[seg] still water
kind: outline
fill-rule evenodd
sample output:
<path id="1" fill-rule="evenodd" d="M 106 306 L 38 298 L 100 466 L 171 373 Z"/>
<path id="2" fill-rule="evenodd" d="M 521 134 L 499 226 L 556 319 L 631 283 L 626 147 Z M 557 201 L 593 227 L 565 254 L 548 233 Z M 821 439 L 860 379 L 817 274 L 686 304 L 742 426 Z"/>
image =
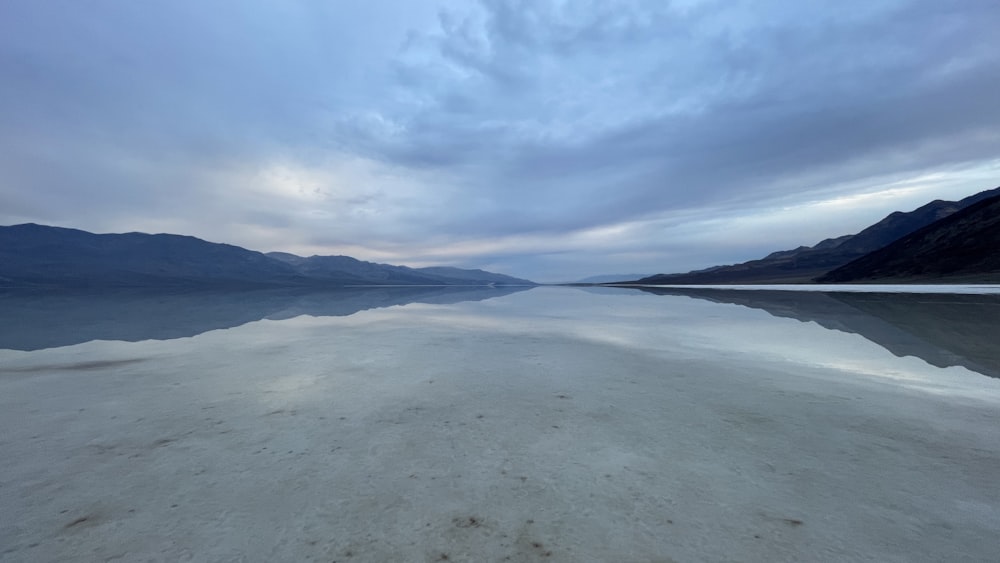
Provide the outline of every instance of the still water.
<path id="1" fill-rule="evenodd" d="M 0 561 L 615 561 L 997 561 L 1000 502 L 1000 295 L 844 293 L 691 289 L 541 289 L 374 288 L 317 293 L 272 291 L 241 293 L 0 294 Z"/>

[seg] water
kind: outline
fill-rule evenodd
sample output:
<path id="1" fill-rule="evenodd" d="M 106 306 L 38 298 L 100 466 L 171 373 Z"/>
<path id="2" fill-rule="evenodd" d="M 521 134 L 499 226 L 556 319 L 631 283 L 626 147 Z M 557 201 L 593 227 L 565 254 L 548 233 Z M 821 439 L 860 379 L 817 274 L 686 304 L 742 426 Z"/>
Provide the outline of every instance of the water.
<path id="1" fill-rule="evenodd" d="M 1000 297 L 994 295 L 850 294 L 692 289 L 639 290 L 540 288 L 522 291 L 381 288 L 323 293 L 276 291 L 248 293 L 0 295 L 0 482 L 0 560 L 7 561 L 873 561 L 995 561 L 1000 515 L 1000 345 Z"/>

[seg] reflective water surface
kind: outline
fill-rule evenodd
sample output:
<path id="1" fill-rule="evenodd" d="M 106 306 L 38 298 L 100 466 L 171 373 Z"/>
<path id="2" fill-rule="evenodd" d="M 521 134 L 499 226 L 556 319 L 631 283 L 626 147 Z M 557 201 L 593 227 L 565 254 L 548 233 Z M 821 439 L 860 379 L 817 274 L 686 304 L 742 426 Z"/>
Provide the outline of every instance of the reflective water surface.
<path id="1" fill-rule="evenodd" d="M 7 561 L 988 561 L 995 560 L 995 531 L 1000 528 L 1000 431 L 1000 299 L 995 295 L 858 294 L 715 290 L 369 288 L 342 292 L 0 295 L 0 520 L 0 560 Z"/>

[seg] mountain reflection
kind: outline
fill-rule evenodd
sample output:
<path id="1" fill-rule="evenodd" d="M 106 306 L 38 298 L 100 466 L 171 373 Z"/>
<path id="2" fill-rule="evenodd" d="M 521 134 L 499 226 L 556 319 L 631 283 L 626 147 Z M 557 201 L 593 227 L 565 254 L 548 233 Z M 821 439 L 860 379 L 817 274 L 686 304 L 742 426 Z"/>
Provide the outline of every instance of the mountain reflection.
<path id="1" fill-rule="evenodd" d="M 482 286 L 414 287 L 393 287 L 350 288 L 322 291 L 280 289 L 247 291 L 204 291 L 170 292 L 133 289 L 95 292 L 0 292 L 0 349 L 30 351 L 72 345 L 95 340 L 114 340 L 132 342 L 147 340 L 164 340 L 194 336 L 208 331 L 229 328 L 264 319 L 279 320 L 302 316 L 348 316 L 363 310 L 415 303 L 445 304 L 483 300 L 523 291 L 530 287 L 486 287 Z"/>
<path id="2" fill-rule="evenodd" d="M 857 334 L 879 345 L 898 357 L 915 356 L 937 367 L 961 366 L 987 376 L 1000 378 L 1000 349 L 997 338 L 1000 333 L 1000 295 L 816 292 L 682 288 L 640 288 L 646 292 L 662 295 L 684 296 L 720 303 L 733 304 L 765 311 L 773 316 L 815 323 L 827 329 Z"/>

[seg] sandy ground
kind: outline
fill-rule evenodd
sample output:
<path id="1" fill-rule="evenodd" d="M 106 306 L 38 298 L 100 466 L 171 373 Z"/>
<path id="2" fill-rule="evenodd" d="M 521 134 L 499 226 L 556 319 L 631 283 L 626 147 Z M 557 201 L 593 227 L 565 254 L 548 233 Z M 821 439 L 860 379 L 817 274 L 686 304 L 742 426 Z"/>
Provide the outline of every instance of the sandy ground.
<path id="1" fill-rule="evenodd" d="M 452 306 L 423 305 L 364 312 L 350 317 L 262 321 L 179 340 L 132 343 L 99 341 L 37 352 L 0 352 L 0 562 L 96 561 L 524 561 L 579 562 L 798 561 L 997 561 L 1000 522 L 1000 382 L 960 368 L 937 369 L 913 358 L 897 358 L 862 338 L 731 306 L 678 297 L 598 295 L 567 289 L 542 289 L 485 302 Z"/>

